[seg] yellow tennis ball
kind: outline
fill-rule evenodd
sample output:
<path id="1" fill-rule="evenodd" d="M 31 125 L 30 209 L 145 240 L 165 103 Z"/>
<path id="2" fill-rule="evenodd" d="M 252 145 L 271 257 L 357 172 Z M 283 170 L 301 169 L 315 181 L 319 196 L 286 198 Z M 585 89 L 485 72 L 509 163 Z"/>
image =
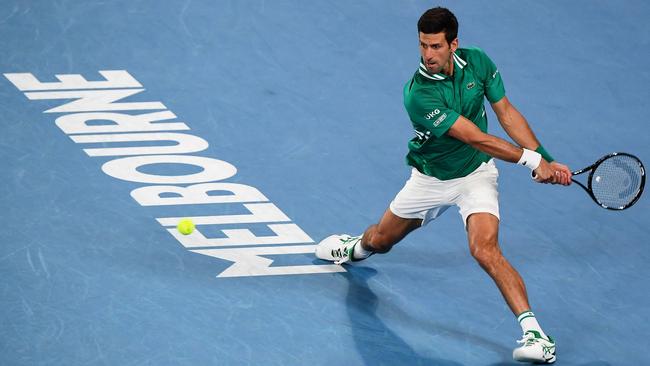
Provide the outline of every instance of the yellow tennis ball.
<path id="1" fill-rule="evenodd" d="M 182 234 L 184 235 L 188 235 L 192 233 L 194 231 L 195 227 L 194 223 L 189 219 L 184 219 L 180 220 L 177 226 L 177 230 Z"/>

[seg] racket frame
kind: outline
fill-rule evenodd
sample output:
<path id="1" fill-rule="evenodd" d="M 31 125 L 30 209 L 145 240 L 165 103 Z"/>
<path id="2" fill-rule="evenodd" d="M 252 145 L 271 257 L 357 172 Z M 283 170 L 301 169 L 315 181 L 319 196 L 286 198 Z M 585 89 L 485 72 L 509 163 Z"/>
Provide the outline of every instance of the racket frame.
<path id="1" fill-rule="evenodd" d="M 627 209 L 636 203 L 643 193 L 645 182 L 645 170 L 643 165 L 639 158 L 631 154 L 620 152 L 615 152 L 604 156 L 591 165 L 582 169 L 572 172 L 573 177 L 589 171 L 589 173 L 586 186 L 580 182 L 571 178 L 572 181 L 582 187 L 586 191 L 596 204 L 606 209 L 618 211 Z M 641 173 L 640 189 L 634 199 L 624 206 L 618 207 L 610 207 L 599 202 L 595 196 L 592 189 L 592 182 L 594 173 L 597 167 L 604 161 L 614 156 L 627 156 L 633 158 L 639 165 Z"/>

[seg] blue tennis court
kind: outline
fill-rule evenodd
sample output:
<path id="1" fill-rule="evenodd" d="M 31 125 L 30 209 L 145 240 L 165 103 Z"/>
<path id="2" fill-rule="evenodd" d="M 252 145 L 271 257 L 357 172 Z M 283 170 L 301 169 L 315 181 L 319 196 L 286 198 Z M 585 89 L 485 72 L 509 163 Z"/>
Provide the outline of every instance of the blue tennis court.
<path id="1" fill-rule="evenodd" d="M 314 245 L 329 234 L 358 234 L 377 221 L 411 173 L 403 160 L 413 131 L 402 103 L 402 87 L 418 68 L 417 19 L 429 6 L 447 6 L 458 16 L 460 46 L 481 46 L 500 68 L 508 96 L 530 122 L 538 138 L 557 159 L 576 170 L 613 151 L 630 152 L 650 164 L 648 113 L 650 74 L 645 64 L 650 55 L 650 3 L 643 1 L 445 1 L 436 4 L 420 1 L 87 1 L 37 2 L 6 0 L 0 10 L 0 110 L 2 114 L 0 216 L 0 365 L 517 365 L 510 356 L 522 331 L 494 284 L 470 255 L 462 222 L 455 209 L 407 237 L 389 253 L 343 268 L 314 258 Z M 499 161 L 502 251 L 524 278 L 532 306 L 543 328 L 557 340 L 558 365 L 642 365 L 650 363 L 646 350 L 650 309 L 650 199 L 643 197 L 627 211 L 601 210 L 580 188 L 535 184 L 526 168 Z M 192 217 L 198 229 L 185 237 L 174 228 L 182 217 Z M 506 137 L 489 107 L 490 132 Z"/>

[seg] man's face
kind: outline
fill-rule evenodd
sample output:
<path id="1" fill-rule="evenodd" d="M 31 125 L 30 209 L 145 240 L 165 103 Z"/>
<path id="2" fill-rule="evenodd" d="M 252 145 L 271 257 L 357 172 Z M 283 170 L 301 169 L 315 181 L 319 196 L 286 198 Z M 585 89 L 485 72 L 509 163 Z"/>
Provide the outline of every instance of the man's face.
<path id="1" fill-rule="evenodd" d="M 458 38 L 454 39 L 451 43 L 447 43 L 444 32 L 432 34 L 419 32 L 419 46 L 422 58 L 428 71 L 432 73 L 442 73 L 449 74 L 451 71 L 451 60 L 453 52 L 458 48 Z"/>

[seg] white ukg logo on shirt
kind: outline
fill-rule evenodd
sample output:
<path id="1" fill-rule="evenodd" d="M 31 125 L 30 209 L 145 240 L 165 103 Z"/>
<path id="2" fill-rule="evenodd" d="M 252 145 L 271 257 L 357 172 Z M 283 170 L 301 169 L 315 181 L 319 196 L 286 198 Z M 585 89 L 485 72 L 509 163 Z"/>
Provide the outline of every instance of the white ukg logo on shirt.
<path id="1" fill-rule="evenodd" d="M 426 115 L 425 114 L 425 119 L 429 120 L 435 116 L 436 115 L 440 113 L 440 111 L 439 109 L 435 109 L 435 110 L 431 112 Z"/>

